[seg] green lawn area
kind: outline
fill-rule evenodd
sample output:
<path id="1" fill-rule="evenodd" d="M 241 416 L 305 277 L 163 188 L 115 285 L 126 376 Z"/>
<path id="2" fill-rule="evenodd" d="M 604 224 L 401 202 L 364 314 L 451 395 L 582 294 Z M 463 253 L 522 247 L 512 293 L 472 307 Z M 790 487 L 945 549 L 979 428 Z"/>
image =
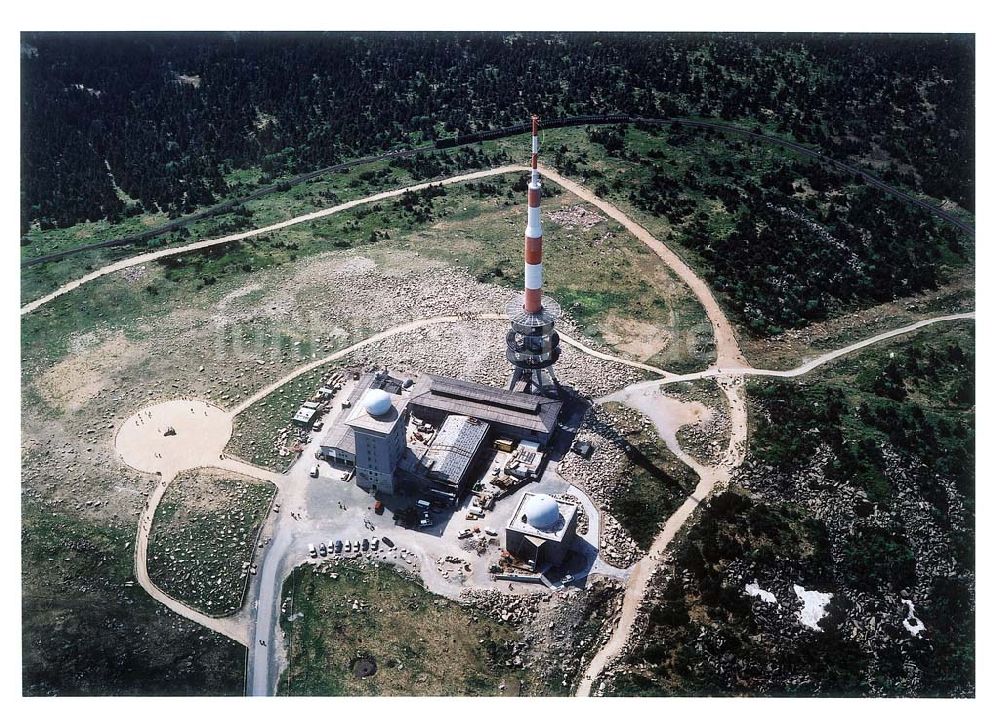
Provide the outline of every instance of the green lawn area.
<path id="1" fill-rule="evenodd" d="M 235 612 L 242 604 L 251 559 L 259 528 L 269 511 L 276 490 L 270 483 L 211 469 L 199 469 L 184 473 L 172 482 L 157 508 L 150 537 L 147 559 L 150 578 L 167 594 L 207 614 L 219 616 Z"/>
<path id="2" fill-rule="evenodd" d="M 444 696 L 509 695 L 522 688 L 527 676 L 504 664 L 511 657 L 510 644 L 520 640 L 515 631 L 451 600 L 436 596 L 389 565 L 361 565 L 340 561 L 320 571 L 309 565 L 297 568 L 285 583 L 282 598 L 292 598 L 280 620 L 288 642 L 288 668 L 278 683 L 279 695 L 340 696 Z M 374 675 L 360 679 L 356 673 L 360 659 L 371 659 L 377 669 Z"/>
<path id="3" fill-rule="evenodd" d="M 275 440 L 281 430 L 286 428 L 290 430 L 290 439 L 295 438 L 295 428 L 290 421 L 302 403 L 310 399 L 321 385 L 324 377 L 330 373 L 330 367 L 323 366 L 301 375 L 252 405 L 234 418 L 233 435 L 226 448 L 226 452 L 259 466 L 283 473 L 296 457 L 291 455 L 281 455 L 275 448 Z"/>

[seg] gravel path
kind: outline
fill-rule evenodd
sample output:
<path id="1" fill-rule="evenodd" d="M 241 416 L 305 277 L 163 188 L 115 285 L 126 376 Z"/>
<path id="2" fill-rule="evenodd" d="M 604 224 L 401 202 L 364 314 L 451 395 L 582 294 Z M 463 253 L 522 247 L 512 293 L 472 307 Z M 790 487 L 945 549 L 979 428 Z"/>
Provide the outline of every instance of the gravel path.
<path id="1" fill-rule="evenodd" d="M 562 176 L 552 169 L 539 163 L 539 169 L 542 174 L 567 190 L 593 205 L 618 222 L 654 252 L 693 292 L 703 307 L 712 324 L 716 345 L 717 365 L 745 367 L 747 363 L 741 352 L 733 329 L 707 284 L 678 256 L 643 227 L 614 206 L 598 197 L 589 189 Z"/>
<path id="2" fill-rule="evenodd" d="M 658 380 L 638 382 L 602 400 L 617 400 L 649 416 L 665 443 L 676 448 L 676 422 L 659 389 L 665 383 L 705 378 L 715 379 L 728 401 L 731 429 L 728 447 L 719 464 L 706 467 L 684 453 L 680 457 L 700 475 L 697 488 L 667 520 L 647 554 L 637 563 L 627 582 L 621 614 L 607 643 L 595 654 L 576 692 L 578 696 L 589 696 L 593 682 L 628 645 L 650 579 L 666 548 L 699 504 L 718 487 L 728 482 L 731 472 L 743 462 L 747 437 L 747 410 L 744 391 L 744 375 L 792 377 L 807 373 L 822 364 L 878 342 L 942 321 L 974 319 L 972 312 L 929 319 L 858 342 L 815 358 L 788 372 L 750 368 L 740 350 L 734 332 L 707 284 L 674 253 L 638 224 L 582 186 L 543 166 L 542 174 L 615 219 L 652 250 L 692 289 L 713 324 L 717 353 L 716 364 L 702 372 L 677 376 L 655 367 L 598 352 L 562 334 L 566 343 L 596 358 L 648 371 L 662 377 Z M 282 485 L 280 476 L 224 456 L 216 438 L 231 433 L 232 417 L 301 374 L 392 336 L 436 324 L 453 323 L 466 319 L 451 315 L 418 319 L 386 330 L 293 371 L 223 413 L 225 421 L 199 445 L 204 452 L 178 458 L 170 451 L 163 457 L 161 434 L 148 449 L 137 438 L 150 435 L 129 429 L 115 445 L 127 463 L 131 457 L 138 469 L 162 475 L 139 522 L 135 555 L 137 578 L 150 595 L 180 614 L 250 647 L 256 620 L 247 609 L 227 618 L 212 618 L 199 613 L 163 593 L 149 579 L 146 567 L 148 537 L 156 508 L 169 483 L 180 469 L 202 465 L 228 468 Z M 63 286 L 52 293 L 21 308 L 22 316 L 98 277 L 164 257 L 234 241 L 320 218 L 360 205 L 428 187 L 434 183 L 424 183 L 363 198 L 255 230 L 137 256 L 107 266 Z M 522 170 L 521 166 L 513 165 L 454 177 L 437 182 L 451 184 Z M 182 400 L 160 404 L 180 413 L 178 433 L 190 431 L 191 420 L 177 409 L 193 402 Z M 504 320 L 504 314 L 484 314 L 475 317 L 481 320 Z M 146 409 L 125 422 L 125 427 L 153 409 Z"/>
<path id="3" fill-rule="evenodd" d="M 51 301 L 95 279 L 141 264 L 214 246 L 241 240 L 332 215 L 361 205 L 400 196 L 409 191 L 418 191 L 434 185 L 446 185 L 465 182 L 481 178 L 524 170 L 520 165 L 509 165 L 452 177 L 446 179 L 418 184 L 380 193 L 346 202 L 332 207 L 298 216 L 275 224 L 218 238 L 199 241 L 185 245 L 142 254 L 104 266 L 75 280 L 68 282 L 51 293 L 21 307 L 20 314 L 24 316 Z"/>

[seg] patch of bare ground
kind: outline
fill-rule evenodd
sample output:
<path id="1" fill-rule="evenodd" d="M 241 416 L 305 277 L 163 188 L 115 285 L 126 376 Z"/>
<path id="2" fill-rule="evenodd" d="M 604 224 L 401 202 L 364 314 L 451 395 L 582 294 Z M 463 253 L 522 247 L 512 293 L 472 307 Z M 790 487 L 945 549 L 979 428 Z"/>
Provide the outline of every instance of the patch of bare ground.
<path id="1" fill-rule="evenodd" d="M 677 429 L 676 438 L 680 449 L 691 456 L 701 465 L 715 465 L 720 463 L 726 450 L 730 431 L 730 423 L 725 396 L 714 381 L 709 379 L 699 379 L 692 381 L 663 386 L 664 395 L 687 402 L 696 401 L 709 410 L 708 414 L 704 415 L 696 422 L 683 425 Z"/>
<path id="2" fill-rule="evenodd" d="M 600 326 L 601 336 L 605 342 L 617 351 L 630 358 L 643 361 L 662 351 L 674 336 L 670 331 L 647 322 L 627 318 L 614 313 L 605 319 Z"/>
<path id="3" fill-rule="evenodd" d="M 564 206 L 554 211 L 547 212 L 546 217 L 558 225 L 566 228 L 580 227 L 588 229 L 606 220 L 606 217 L 584 204 L 578 204 L 568 207 Z"/>
<path id="4" fill-rule="evenodd" d="M 79 338 L 71 339 L 70 344 L 76 351 L 40 375 L 36 382 L 37 390 L 51 407 L 63 412 L 72 412 L 79 409 L 106 387 L 115 369 L 133 362 L 142 354 L 140 348 L 129 340 L 119 331 L 101 340 L 94 338 L 86 340 Z"/>
<path id="5" fill-rule="evenodd" d="M 846 314 L 798 329 L 789 330 L 777 336 L 766 338 L 751 337 L 743 330 L 738 331 L 745 356 L 754 367 L 781 370 L 789 370 L 824 352 L 845 346 L 867 337 L 938 315 L 971 311 L 975 309 L 975 277 L 970 271 L 953 275 L 947 284 L 935 290 Z"/>

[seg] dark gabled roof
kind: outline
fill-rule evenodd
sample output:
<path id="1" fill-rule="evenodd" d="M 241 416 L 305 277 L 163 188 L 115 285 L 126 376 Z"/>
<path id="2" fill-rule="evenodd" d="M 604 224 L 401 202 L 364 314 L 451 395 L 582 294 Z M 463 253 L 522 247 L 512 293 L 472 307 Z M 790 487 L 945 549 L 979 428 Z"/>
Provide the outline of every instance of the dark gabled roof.
<path id="1" fill-rule="evenodd" d="M 466 415 L 491 423 L 499 423 L 547 434 L 552 433 L 562 404 L 559 400 L 487 386 L 482 384 L 459 380 L 431 374 L 422 375 L 413 387 L 410 401 L 411 405 L 420 406 L 458 415 Z"/>

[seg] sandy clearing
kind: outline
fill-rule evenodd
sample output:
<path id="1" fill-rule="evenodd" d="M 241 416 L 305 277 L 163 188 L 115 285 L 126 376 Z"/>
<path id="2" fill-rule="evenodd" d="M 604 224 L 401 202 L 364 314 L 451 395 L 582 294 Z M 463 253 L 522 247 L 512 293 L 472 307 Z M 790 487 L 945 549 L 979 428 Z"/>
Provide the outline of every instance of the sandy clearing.
<path id="1" fill-rule="evenodd" d="M 674 336 L 673 332 L 647 322 L 626 318 L 616 314 L 608 317 L 599 325 L 601 335 L 607 344 L 611 345 L 618 351 L 639 360 L 645 360 L 651 358 L 664 349 Z"/>
<path id="2" fill-rule="evenodd" d="M 121 426 L 115 438 L 115 449 L 127 465 L 139 471 L 173 477 L 178 471 L 203 466 L 219 465 L 223 450 L 232 433 L 231 416 L 223 410 L 200 400 L 176 399 L 146 407 L 126 419 Z M 176 431 L 175 435 L 163 435 L 171 427 Z"/>
<path id="3" fill-rule="evenodd" d="M 222 468 L 271 482 L 274 475 L 249 465 L 224 459 L 222 452 L 232 432 L 231 416 L 222 409 L 199 400 L 176 399 L 145 407 L 125 420 L 115 436 L 115 448 L 124 463 L 137 470 L 159 476 L 140 517 L 135 541 L 134 564 L 137 581 L 152 597 L 180 615 L 249 647 L 250 630 L 249 615 L 245 609 L 231 616 L 216 618 L 200 613 L 162 591 L 149 577 L 147 563 L 149 537 L 157 508 L 166 490 L 179 471 L 194 468 Z M 177 435 L 164 436 L 164 430 L 172 426 Z"/>
<path id="4" fill-rule="evenodd" d="M 85 338 L 71 338 L 70 343 L 73 353 L 47 370 L 34 381 L 41 395 L 50 403 L 60 408 L 65 412 L 77 411 L 109 384 L 112 371 L 125 365 L 139 354 L 138 347 L 126 339 L 123 333 L 119 332 L 103 341 L 95 341 L 91 333 Z"/>
<path id="5" fill-rule="evenodd" d="M 289 478 L 224 455 L 223 450 L 232 433 L 232 417 L 301 374 L 391 336 L 434 324 L 460 322 L 459 316 L 439 316 L 410 322 L 371 336 L 331 355 L 300 367 L 260 391 L 227 412 L 200 400 L 176 399 L 145 407 L 125 420 L 115 437 L 115 447 L 124 462 L 135 469 L 161 476 L 148 499 L 137 529 L 134 560 L 137 580 L 152 597 L 177 613 L 249 647 L 254 630 L 253 609 L 245 607 L 235 614 L 220 618 L 210 617 L 195 610 L 168 595 L 153 583 L 148 574 L 147 562 L 148 542 L 156 510 L 167 488 L 179 471 L 194 468 L 223 469 L 274 483 L 280 492 L 287 487 Z M 564 340 L 590 355 L 663 374 L 663 370 L 602 354 L 564 336 Z M 482 314 L 478 320 L 505 320 L 507 316 L 500 314 Z M 167 426 L 173 426 L 177 433 L 171 436 L 162 435 Z"/>

